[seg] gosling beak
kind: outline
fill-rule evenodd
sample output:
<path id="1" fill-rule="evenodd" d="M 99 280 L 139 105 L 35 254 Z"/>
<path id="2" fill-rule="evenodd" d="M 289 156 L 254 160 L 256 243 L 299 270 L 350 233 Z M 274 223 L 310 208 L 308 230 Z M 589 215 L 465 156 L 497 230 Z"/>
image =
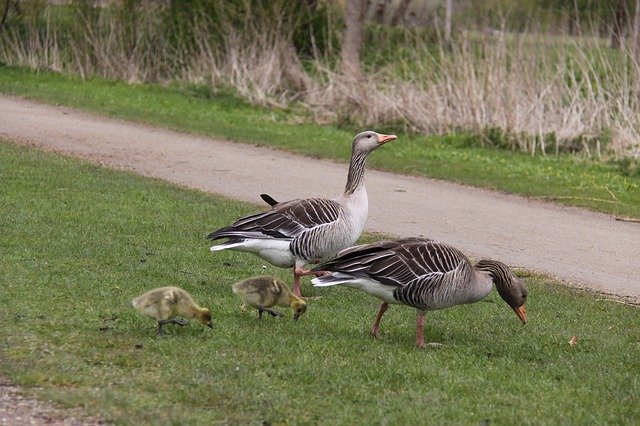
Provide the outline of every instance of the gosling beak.
<path id="1" fill-rule="evenodd" d="M 295 313 L 293 317 L 294 321 L 297 321 L 299 319 L 300 315 L 299 313 Z"/>
<path id="2" fill-rule="evenodd" d="M 208 327 L 212 329 L 213 329 L 213 327 L 212 322 L 210 322 L 206 324 L 207 326 Z"/>
<path id="3" fill-rule="evenodd" d="M 393 140 L 397 139 L 397 136 L 395 135 L 390 135 L 378 134 L 378 141 L 379 145 L 381 145 Z"/>
<path id="4" fill-rule="evenodd" d="M 523 324 L 526 324 L 527 320 L 526 315 L 526 310 L 524 305 L 523 305 L 519 307 L 514 307 L 513 309 L 516 314 Z"/>

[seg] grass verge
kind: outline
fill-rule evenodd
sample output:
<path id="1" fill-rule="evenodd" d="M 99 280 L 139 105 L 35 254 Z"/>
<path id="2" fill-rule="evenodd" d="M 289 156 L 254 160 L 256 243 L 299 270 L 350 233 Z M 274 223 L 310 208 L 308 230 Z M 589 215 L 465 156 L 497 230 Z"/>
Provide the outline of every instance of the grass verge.
<path id="1" fill-rule="evenodd" d="M 0 66 L 0 93 L 16 95 L 45 102 L 73 107 L 121 118 L 237 141 L 265 145 L 322 158 L 347 159 L 355 129 L 346 130 L 330 125 L 322 126 L 303 122 L 305 118 L 293 111 L 274 110 L 252 107 L 233 97 L 197 87 L 164 87 L 145 85 L 132 85 L 98 79 L 83 80 L 50 72 L 38 72 L 12 67 Z M 567 155 L 543 157 L 532 157 L 523 153 L 471 146 L 468 136 L 416 137 L 401 135 L 401 140 L 390 150 L 385 150 L 368 160 L 372 167 L 389 171 L 437 178 L 534 197 L 538 197 L 569 205 L 573 205 L 607 213 L 640 218 L 640 182 L 637 177 L 625 175 L 616 165 L 582 159 Z M 394 129 L 383 128 L 377 130 L 388 133 Z"/>
<path id="2" fill-rule="evenodd" d="M 411 308 L 391 307 L 382 324 L 383 340 L 373 340 L 368 334 L 378 301 L 357 291 L 340 288 L 315 290 L 305 281 L 302 293 L 312 297 L 307 314 L 294 324 L 288 311 L 286 317 L 258 322 L 254 312 L 241 312 L 229 284 L 260 271 L 262 262 L 250 255 L 230 252 L 209 253 L 205 233 L 256 209 L 252 206 L 15 145 L 3 140 L 0 144 L 0 213 L 3 218 L 0 240 L 0 373 L 27 387 L 34 396 L 50 398 L 64 405 L 90 407 L 91 414 L 119 423 L 189 424 L 234 423 L 319 423 L 326 424 L 415 423 L 526 423 L 635 423 L 640 421 L 640 344 L 637 333 L 640 323 L 640 310 L 560 286 L 536 276 L 528 276 L 530 323 L 523 327 L 495 292 L 482 302 L 427 314 L 426 339 L 445 344 L 441 349 L 418 350 L 414 346 L 415 316 Z M 199 303 L 213 309 L 214 331 L 193 323 L 189 327 L 171 329 L 169 336 L 155 339 L 153 322 L 138 315 L 128 303 L 137 294 L 160 285 L 178 285 L 190 291 Z M 290 280 L 289 272 L 269 267 L 268 272 Z M 572 336 L 579 336 L 575 347 L 568 344 Z"/>

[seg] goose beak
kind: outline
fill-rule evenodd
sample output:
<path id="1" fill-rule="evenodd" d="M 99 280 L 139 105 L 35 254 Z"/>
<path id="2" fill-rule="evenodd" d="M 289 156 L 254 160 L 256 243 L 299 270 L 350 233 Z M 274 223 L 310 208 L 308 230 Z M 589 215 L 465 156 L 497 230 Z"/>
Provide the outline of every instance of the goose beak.
<path id="1" fill-rule="evenodd" d="M 397 136 L 395 135 L 390 135 L 378 134 L 378 141 L 379 145 L 381 145 L 393 140 L 397 139 Z"/>
<path id="2" fill-rule="evenodd" d="M 527 320 L 526 315 L 526 310 L 524 305 L 523 305 L 519 307 L 514 307 L 513 309 L 516 314 L 523 324 L 526 324 Z"/>

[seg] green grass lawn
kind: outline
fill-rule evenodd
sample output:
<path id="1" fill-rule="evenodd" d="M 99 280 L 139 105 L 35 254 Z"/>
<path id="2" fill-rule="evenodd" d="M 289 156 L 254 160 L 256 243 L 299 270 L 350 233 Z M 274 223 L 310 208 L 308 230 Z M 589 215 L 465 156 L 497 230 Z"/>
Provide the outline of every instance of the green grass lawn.
<path id="1" fill-rule="evenodd" d="M 83 80 L 50 72 L 38 72 L 0 65 L 0 93 L 11 94 L 175 129 L 238 141 L 270 146 L 318 157 L 346 160 L 349 156 L 350 142 L 357 130 L 306 123 L 300 112 L 276 110 L 252 107 L 231 96 L 212 92 L 202 87 L 165 87 L 145 85 L 128 85 L 123 83 L 98 79 Z M 371 167 L 402 173 L 431 177 L 535 197 L 547 198 L 559 202 L 623 216 L 640 217 L 640 179 L 625 175 L 613 164 L 591 161 L 568 155 L 542 157 L 490 148 L 477 147 L 470 143 L 468 136 L 416 137 L 400 134 L 400 140 L 390 149 L 382 150 L 368 160 Z M 380 132 L 393 132 L 393 128 L 379 128 Z"/>
<path id="2" fill-rule="evenodd" d="M 524 327 L 494 291 L 484 302 L 427 313 L 426 339 L 445 344 L 442 348 L 415 349 L 415 313 L 413 309 L 392 306 L 382 323 L 383 340 L 376 340 L 367 335 L 379 302 L 353 289 L 314 289 L 305 280 L 302 293 L 311 297 L 307 313 L 295 324 L 289 311 L 285 317 L 258 322 L 256 312 L 242 312 L 229 284 L 260 272 L 263 262 L 251 255 L 231 252 L 210 253 L 204 235 L 242 215 L 255 211 L 256 207 L 15 145 L 0 141 L 0 360 L 0 373 L 27 387 L 29 394 L 77 407 L 117 423 L 174 424 L 248 423 L 397 424 L 438 423 L 549 424 L 640 423 L 640 310 L 568 288 L 536 276 L 529 276 L 528 324 Z M 150 288 L 176 284 L 191 292 L 198 303 L 212 309 L 214 330 L 195 323 L 183 328 L 167 326 L 170 335 L 156 339 L 154 322 L 137 314 L 129 303 L 132 298 Z M 291 282 L 290 271 L 269 267 L 267 271 Z M 573 335 L 579 337 L 575 347 L 567 344 Z"/>

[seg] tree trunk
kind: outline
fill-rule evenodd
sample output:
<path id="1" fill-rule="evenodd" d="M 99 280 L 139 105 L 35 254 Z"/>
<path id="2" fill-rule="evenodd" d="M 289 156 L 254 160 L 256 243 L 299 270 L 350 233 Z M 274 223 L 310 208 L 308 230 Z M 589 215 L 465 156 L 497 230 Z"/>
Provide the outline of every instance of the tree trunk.
<path id="1" fill-rule="evenodd" d="M 1 33 L 3 29 L 8 16 L 8 12 L 11 4 L 11 0 L 6 0 L 5 5 L 4 3 L 4 8 L 0 22 L 0 31 Z"/>
<path id="2" fill-rule="evenodd" d="M 451 42 L 451 22 L 452 18 L 453 0 L 445 0 L 445 9 L 444 32 L 444 41 L 448 46 Z"/>
<path id="3" fill-rule="evenodd" d="M 625 24 L 627 16 L 626 0 L 618 0 L 617 4 L 615 17 L 615 21 L 613 25 L 611 37 L 611 48 L 617 49 L 621 48 L 624 36 Z"/>
<path id="4" fill-rule="evenodd" d="M 400 0 L 400 2 L 394 13 L 394 14 L 391 20 L 391 25 L 397 25 L 400 21 L 405 15 L 409 5 L 410 5 L 411 1 L 412 0 Z"/>
<path id="5" fill-rule="evenodd" d="M 380 22 L 384 22 L 384 19 L 388 0 L 378 0 L 375 5 L 374 9 L 375 17 L 376 15 L 376 20 Z"/>
<path id="6" fill-rule="evenodd" d="M 361 76 L 362 73 L 360 59 L 360 51 L 362 43 L 362 25 L 365 0 L 346 0 L 344 12 L 345 28 L 343 36 L 341 51 L 342 67 L 343 75 L 356 78 Z"/>

